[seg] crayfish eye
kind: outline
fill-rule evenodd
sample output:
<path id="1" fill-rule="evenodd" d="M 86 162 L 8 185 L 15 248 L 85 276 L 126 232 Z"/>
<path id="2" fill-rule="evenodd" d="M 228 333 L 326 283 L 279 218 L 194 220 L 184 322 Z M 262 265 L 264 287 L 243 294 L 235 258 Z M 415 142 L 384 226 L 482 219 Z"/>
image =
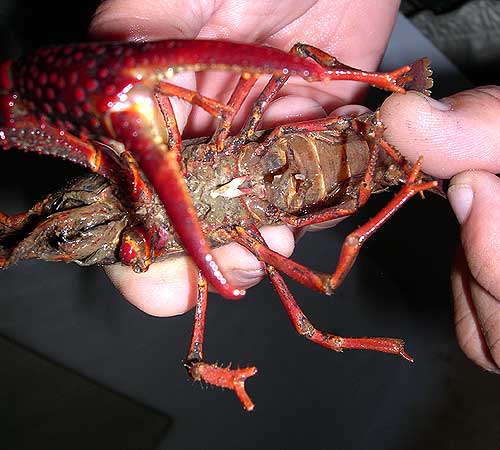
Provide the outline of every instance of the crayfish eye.
<path id="1" fill-rule="evenodd" d="M 137 229 L 128 229 L 122 235 L 122 242 L 119 251 L 119 260 L 124 264 L 131 267 L 135 273 L 141 273 L 147 271 L 151 262 L 149 255 L 149 246 L 144 244 L 147 242 L 142 235 L 141 230 Z"/>

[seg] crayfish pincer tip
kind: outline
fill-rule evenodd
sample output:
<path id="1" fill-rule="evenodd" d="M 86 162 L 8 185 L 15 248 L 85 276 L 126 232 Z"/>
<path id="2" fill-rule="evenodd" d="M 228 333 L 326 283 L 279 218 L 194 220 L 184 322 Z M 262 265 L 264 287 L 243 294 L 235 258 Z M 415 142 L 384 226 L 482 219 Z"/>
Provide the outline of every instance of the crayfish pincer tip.
<path id="1" fill-rule="evenodd" d="M 211 254 L 207 253 L 201 258 L 193 258 L 206 282 L 208 282 L 217 293 L 226 298 L 236 300 L 241 298 L 245 295 L 246 291 L 243 289 L 238 288 L 229 283 Z M 200 256 L 198 255 L 190 255 L 193 256 Z"/>
<path id="2" fill-rule="evenodd" d="M 245 296 L 246 292 L 244 289 L 239 289 L 234 287 L 227 284 L 224 285 L 215 287 L 215 291 L 222 296 L 228 299 L 235 300 L 241 299 Z"/>
<path id="3" fill-rule="evenodd" d="M 409 362 L 412 363 L 414 362 L 414 358 L 412 357 L 407 353 L 406 352 L 404 348 L 403 347 L 400 351 L 400 356 L 401 356 Z"/>
<path id="4" fill-rule="evenodd" d="M 413 63 L 410 67 L 410 69 L 405 75 L 405 79 L 404 88 L 407 90 L 412 90 L 420 92 L 428 96 L 431 94 L 430 90 L 433 85 L 432 75 L 432 71 L 430 68 L 430 60 L 427 58 L 421 58 Z"/>

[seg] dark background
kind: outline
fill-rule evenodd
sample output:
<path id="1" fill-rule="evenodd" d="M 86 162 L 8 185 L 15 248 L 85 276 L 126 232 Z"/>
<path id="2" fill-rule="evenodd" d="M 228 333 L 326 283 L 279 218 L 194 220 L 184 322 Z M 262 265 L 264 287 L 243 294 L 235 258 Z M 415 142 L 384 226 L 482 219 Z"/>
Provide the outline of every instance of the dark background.
<path id="1" fill-rule="evenodd" d="M 289 283 L 308 316 L 318 328 L 346 335 L 382 335 L 403 337 L 416 361 L 413 365 L 393 356 L 363 352 L 332 353 L 297 337 L 267 279 L 249 292 L 245 301 L 229 302 L 211 295 L 207 326 L 207 359 L 243 365 L 256 364 L 260 373 L 248 382 L 248 391 L 258 406 L 252 414 L 244 413 L 233 393 L 202 387 L 189 381 L 181 363 L 190 340 L 192 313 L 169 319 L 150 318 L 125 302 L 98 268 L 81 268 L 73 265 L 27 262 L 0 273 L 0 433 L 0 449 L 199 449 L 307 448 L 328 449 L 500 449 L 500 378 L 482 371 L 464 358 L 454 338 L 449 274 L 451 259 L 458 241 L 458 227 L 446 201 L 427 195 L 425 201 L 416 198 L 365 245 L 359 260 L 339 292 L 330 299 Z M 0 10 L 2 57 L 12 57 L 35 46 L 82 40 L 95 5 L 90 2 L 3 2 Z M 0 153 L 0 211 L 19 212 L 81 170 L 59 160 L 11 151 Z M 358 216 L 327 232 L 308 234 L 301 242 L 293 258 L 322 271 L 333 270 L 343 236 L 375 213 L 390 198 L 392 194 L 375 197 Z M 464 78 L 445 72 L 436 74 L 436 98 L 465 86 Z"/>

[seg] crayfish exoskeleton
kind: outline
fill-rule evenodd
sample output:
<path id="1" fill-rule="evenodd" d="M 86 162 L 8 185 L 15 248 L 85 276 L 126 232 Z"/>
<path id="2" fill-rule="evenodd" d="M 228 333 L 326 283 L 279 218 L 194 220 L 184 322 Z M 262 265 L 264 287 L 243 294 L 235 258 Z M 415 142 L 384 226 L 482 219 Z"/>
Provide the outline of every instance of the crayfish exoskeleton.
<path id="1" fill-rule="evenodd" d="M 435 188 L 438 183 L 420 172 L 420 160 L 411 168 L 402 156 L 382 139 L 383 127 L 377 113 L 353 117 L 335 117 L 285 125 L 266 132 L 257 131 L 265 109 L 291 75 L 310 81 L 355 80 L 394 92 L 412 89 L 427 93 L 431 85 L 427 59 L 388 73 L 367 72 L 344 65 L 332 56 L 310 46 L 297 43 L 289 53 L 268 47 L 226 42 L 178 40 L 140 43 L 92 43 L 39 49 L 29 56 L 0 64 L 0 146 L 62 157 L 85 166 L 97 174 L 46 198 L 26 213 L 9 216 L 0 213 L 0 268 L 26 258 L 73 261 L 83 264 L 107 264 L 119 261 L 143 272 L 155 260 L 185 250 L 199 267 L 198 294 L 193 338 L 185 365 L 193 378 L 235 390 L 247 411 L 254 407 L 243 386 L 246 378 L 256 373 L 256 368 L 228 369 L 204 362 L 202 349 L 208 282 L 226 298 L 240 298 L 245 292 L 228 284 L 209 248 L 235 240 L 263 262 L 298 333 L 331 350 L 365 349 L 398 354 L 411 361 L 399 338 L 345 338 L 316 330 L 301 311 L 281 277 L 280 271 L 311 288 L 331 295 L 349 272 L 363 242 L 415 193 Z M 317 273 L 270 250 L 258 232 L 259 225 L 285 223 L 298 227 L 354 214 L 374 192 L 399 183 L 405 183 L 398 194 L 377 215 L 346 238 L 336 270 L 332 275 Z M 171 75 L 183 71 L 219 70 L 236 72 L 242 75 L 227 105 L 169 82 Z M 211 138 L 183 144 L 169 98 L 177 97 L 202 108 L 218 119 L 218 127 Z M 272 76 L 239 132 L 230 136 L 233 119 L 258 78 L 264 74 Z"/>

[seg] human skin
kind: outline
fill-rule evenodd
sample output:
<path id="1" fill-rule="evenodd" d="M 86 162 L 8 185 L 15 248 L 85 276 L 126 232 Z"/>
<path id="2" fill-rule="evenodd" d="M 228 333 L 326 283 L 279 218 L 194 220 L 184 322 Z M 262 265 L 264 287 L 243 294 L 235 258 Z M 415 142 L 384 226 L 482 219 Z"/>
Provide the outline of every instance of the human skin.
<path id="1" fill-rule="evenodd" d="M 455 310 L 455 323 L 458 342 L 467 356 L 485 369 L 500 373 L 500 179 L 494 174 L 500 172 L 500 86 L 485 86 L 457 93 L 438 102 L 415 93 L 390 96 L 382 106 L 382 119 L 387 127 L 385 137 L 412 161 L 419 155 L 424 155 L 423 171 L 441 178 L 451 178 L 447 196 L 461 226 L 461 245 L 456 256 L 451 276 Z"/>
<path id="2" fill-rule="evenodd" d="M 380 61 L 391 33 L 399 5 L 399 1 L 307 0 L 294 1 L 292 9 L 289 2 L 274 0 L 236 1 L 207 1 L 109 0 L 102 3 L 97 11 L 90 28 L 92 38 L 105 40 L 122 39 L 142 40 L 184 38 L 189 39 L 200 38 L 221 39 L 266 44 L 288 51 L 295 42 L 305 42 L 335 55 L 346 64 L 374 71 Z M 135 274 L 127 267 L 116 265 L 106 269 L 111 280 L 128 300 L 142 310 L 155 316 L 167 316 L 184 313 L 194 305 L 197 269 L 188 258 L 177 258 L 152 265 L 147 273 Z M 361 100 L 366 87 L 360 83 L 347 82 L 317 83 L 313 84 L 294 78 L 288 82 L 279 99 L 274 102 L 266 113 L 266 128 L 279 123 L 323 117 L 340 106 L 355 103 Z M 214 254 L 228 280 L 235 286 L 247 288 L 259 282 L 264 274 L 262 266 L 249 252 L 235 243 L 214 250 Z M 186 74 L 176 77 L 175 82 L 191 89 L 198 89 L 205 95 L 219 99 L 228 98 L 228 77 L 233 75 L 212 72 L 208 74 Z M 285 226 L 262 228 L 262 234 L 272 249 L 286 256 L 292 253 L 295 241 L 293 231 Z M 214 123 L 204 112 L 194 107 L 184 130 L 184 135 L 197 136 L 210 134 Z M 190 110 L 183 102 L 172 99 L 179 124 L 184 125 Z M 265 83 L 263 79 L 254 90 L 254 99 Z M 249 100 L 242 110 L 249 111 Z"/>
<path id="3" fill-rule="evenodd" d="M 497 249 L 500 237 L 496 226 L 500 221 L 499 203 L 500 181 L 492 173 L 500 173 L 500 87 L 486 87 L 460 93 L 438 102 L 415 93 L 390 96 L 380 109 L 387 129 L 385 137 L 413 162 L 419 154 L 424 156 L 423 171 L 441 178 L 453 178 L 448 193 L 451 204 L 462 227 L 462 248 L 459 252 L 452 273 L 457 335 L 461 347 L 470 358 L 488 370 L 500 371 L 500 259 Z M 289 3 L 276 0 L 230 1 L 163 1 L 109 0 L 101 3 L 89 30 L 94 38 L 140 40 L 182 38 L 210 38 L 267 44 L 287 51 L 296 42 L 306 42 L 333 54 L 347 64 L 369 70 L 377 68 L 391 32 L 400 2 L 391 0 L 343 0 L 295 1 L 291 10 Z M 128 300 L 142 310 L 155 316 L 169 316 L 189 311 L 195 300 L 196 268 L 188 258 L 178 258 L 153 265 L 146 274 L 134 274 L 129 268 L 117 265 L 108 268 L 107 272 L 113 282 Z M 362 98 L 364 87 L 353 83 L 333 83 L 315 86 L 293 78 L 282 92 L 282 97 L 273 103 L 266 114 L 267 125 L 318 117 L 337 112 L 338 106 L 353 104 Z M 248 252 L 234 243 L 213 251 L 229 281 L 237 286 L 247 288 L 259 282 L 263 275 L 262 265 Z M 177 83 L 215 98 L 227 98 L 228 74 L 184 74 L 176 78 Z M 174 109 L 186 136 L 209 135 L 214 123 L 201 112 L 173 99 Z M 295 241 L 293 231 L 286 226 L 262 228 L 262 233 L 271 248 L 286 256 L 292 253 Z"/>

